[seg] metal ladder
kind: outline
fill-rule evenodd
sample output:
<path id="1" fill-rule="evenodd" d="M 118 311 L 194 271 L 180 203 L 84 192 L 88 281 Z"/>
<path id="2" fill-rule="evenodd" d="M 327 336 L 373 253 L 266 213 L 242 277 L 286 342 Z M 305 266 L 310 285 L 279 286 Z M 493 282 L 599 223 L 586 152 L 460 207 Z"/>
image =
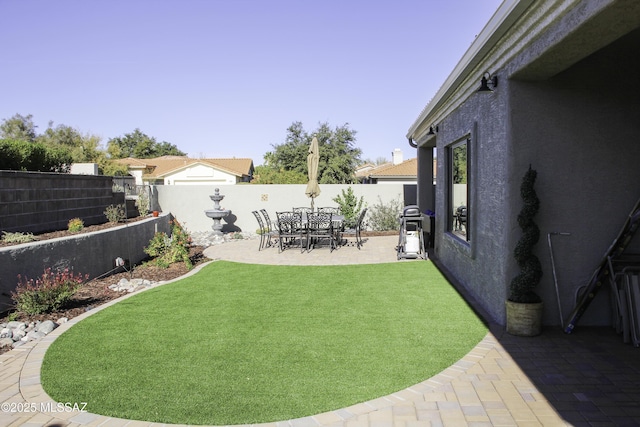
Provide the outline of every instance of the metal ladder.
<path id="1" fill-rule="evenodd" d="M 614 261 L 622 255 L 640 225 L 640 198 L 632 210 L 620 232 L 607 250 L 591 277 L 579 301 L 569 316 L 564 332 L 568 334 L 572 333 L 577 323 L 595 297 L 598 291 L 605 285 L 609 283 L 612 278 L 609 277 L 611 273 L 609 266 L 610 262 Z"/>

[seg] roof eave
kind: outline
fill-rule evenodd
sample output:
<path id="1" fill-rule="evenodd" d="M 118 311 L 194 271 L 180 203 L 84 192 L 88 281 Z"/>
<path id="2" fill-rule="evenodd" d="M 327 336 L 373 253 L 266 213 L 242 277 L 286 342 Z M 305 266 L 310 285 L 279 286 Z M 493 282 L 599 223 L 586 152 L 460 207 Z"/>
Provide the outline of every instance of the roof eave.
<path id="1" fill-rule="evenodd" d="M 435 95 L 427 104 L 409 129 L 406 136 L 410 142 L 418 140 L 421 128 L 427 129 L 432 124 L 428 120 L 431 114 L 444 104 L 461 83 L 469 77 L 470 72 L 480 64 L 487 54 L 505 34 L 513 24 L 535 0 L 505 0 L 499 7 L 479 34 Z"/>

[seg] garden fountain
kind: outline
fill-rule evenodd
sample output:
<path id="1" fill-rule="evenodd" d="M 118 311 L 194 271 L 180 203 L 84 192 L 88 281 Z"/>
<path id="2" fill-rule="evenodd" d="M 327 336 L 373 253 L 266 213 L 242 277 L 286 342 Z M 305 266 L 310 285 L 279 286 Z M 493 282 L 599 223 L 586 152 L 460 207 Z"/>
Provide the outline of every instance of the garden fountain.
<path id="1" fill-rule="evenodd" d="M 214 223 L 212 227 L 213 231 L 213 244 L 219 244 L 224 242 L 223 236 L 222 229 L 221 219 L 229 215 L 232 211 L 223 209 L 220 206 L 220 201 L 225 197 L 219 194 L 219 188 L 215 188 L 215 194 L 210 196 L 211 200 L 214 202 L 214 209 L 205 210 L 205 213 L 208 217 L 213 219 Z"/>

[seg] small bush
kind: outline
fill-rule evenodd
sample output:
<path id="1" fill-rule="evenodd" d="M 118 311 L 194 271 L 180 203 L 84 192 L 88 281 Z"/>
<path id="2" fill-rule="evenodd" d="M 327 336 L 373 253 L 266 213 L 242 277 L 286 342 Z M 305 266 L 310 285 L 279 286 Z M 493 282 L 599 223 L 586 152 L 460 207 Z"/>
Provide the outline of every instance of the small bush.
<path id="1" fill-rule="evenodd" d="M 3 231 L 2 241 L 8 243 L 27 243 L 38 239 L 31 233 L 13 232 L 7 232 Z"/>
<path id="2" fill-rule="evenodd" d="M 15 290 L 11 295 L 17 310 L 28 315 L 34 315 L 48 313 L 57 310 L 65 305 L 89 276 L 77 275 L 67 269 L 61 272 L 53 272 L 50 268 L 45 270 L 42 276 L 37 279 L 29 279 L 18 276 L 18 285 Z"/>
<path id="3" fill-rule="evenodd" d="M 110 205 L 105 209 L 104 214 L 107 218 L 110 223 L 117 223 L 125 220 L 125 208 L 124 204 L 120 204 L 116 205 Z"/>
<path id="4" fill-rule="evenodd" d="M 372 206 L 369 211 L 369 224 L 374 231 L 382 231 L 399 230 L 399 217 L 402 211 L 402 202 L 399 198 L 393 200 L 386 205 L 382 203 L 381 197 L 378 197 L 378 203 Z"/>
<path id="5" fill-rule="evenodd" d="M 82 220 L 79 218 L 74 218 L 68 221 L 68 231 L 72 233 L 76 233 L 80 231 L 84 228 L 84 224 Z"/>
<path id="6" fill-rule="evenodd" d="M 155 258 L 154 261 L 157 266 L 161 268 L 167 268 L 171 263 L 183 261 L 189 270 L 193 266 L 189 257 L 189 249 L 191 245 L 191 238 L 188 233 L 177 221 L 173 221 L 171 237 L 169 237 L 163 232 L 157 232 L 150 241 L 148 246 L 144 250 L 148 255 Z"/>
<path id="7" fill-rule="evenodd" d="M 346 191 L 344 189 L 341 191 L 342 195 L 339 195 L 331 200 L 337 203 L 340 208 L 340 211 L 345 218 L 345 225 L 350 226 L 354 226 L 356 223 L 359 217 L 364 204 L 364 197 L 362 196 L 358 199 L 354 194 L 352 188 L 348 187 Z"/>
<path id="8" fill-rule="evenodd" d="M 167 234 L 163 232 L 156 232 L 153 238 L 149 241 L 149 245 L 143 251 L 150 256 L 156 258 L 162 256 L 167 250 L 171 243 L 171 241 Z"/>
<path id="9" fill-rule="evenodd" d="M 149 212 L 150 208 L 150 200 L 148 195 L 146 191 L 142 191 L 138 196 L 137 200 L 136 201 L 136 205 L 138 209 L 139 214 L 143 216 L 147 214 Z"/>

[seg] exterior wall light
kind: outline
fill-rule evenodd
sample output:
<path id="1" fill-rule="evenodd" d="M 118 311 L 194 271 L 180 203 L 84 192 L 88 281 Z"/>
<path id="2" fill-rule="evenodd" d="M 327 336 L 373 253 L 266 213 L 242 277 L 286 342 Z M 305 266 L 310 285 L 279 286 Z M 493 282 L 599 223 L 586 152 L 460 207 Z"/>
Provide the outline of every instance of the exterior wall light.
<path id="1" fill-rule="evenodd" d="M 492 76 L 489 72 L 485 72 L 482 77 L 481 80 L 481 85 L 479 89 L 478 88 L 478 92 L 493 92 L 493 88 L 494 89 L 497 87 L 498 83 L 498 78 L 496 75 Z"/>

